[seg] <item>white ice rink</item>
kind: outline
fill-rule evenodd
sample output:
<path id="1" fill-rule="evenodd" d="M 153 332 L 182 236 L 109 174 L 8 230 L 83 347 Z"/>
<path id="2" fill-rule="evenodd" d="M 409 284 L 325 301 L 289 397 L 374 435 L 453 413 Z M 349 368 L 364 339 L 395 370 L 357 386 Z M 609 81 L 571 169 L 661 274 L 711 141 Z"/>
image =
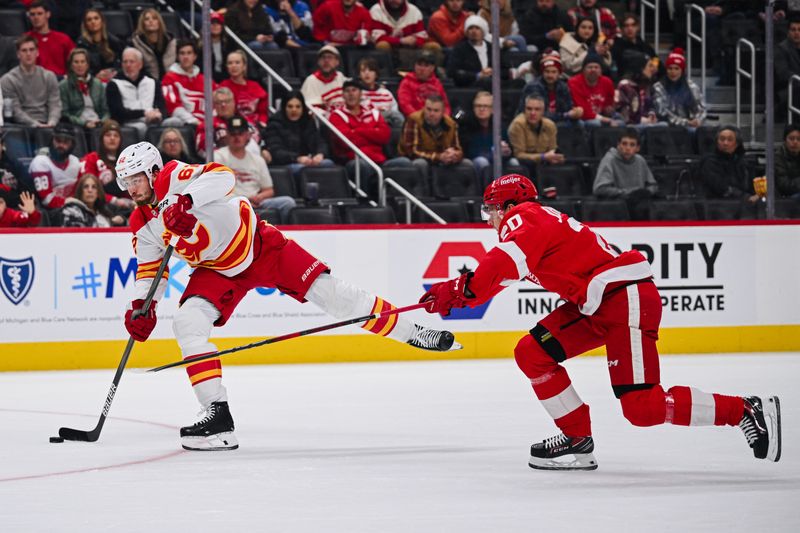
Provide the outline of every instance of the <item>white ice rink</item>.
<path id="1" fill-rule="evenodd" d="M 581 531 L 586 532 L 800 532 L 800 464 L 798 442 L 800 354 L 769 355 L 668 356 L 661 359 L 664 385 L 691 385 L 710 392 L 780 395 L 783 415 L 783 457 L 778 464 L 755 460 L 739 428 L 631 427 L 623 418 L 610 388 L 603 357 L 580 358 L 566 364 L 578 391 L 591 407 L 599 470 L 592 472 L 541 472 L 527 467 L 529 444 L 554 434 L 556 429 L 512 360 L 245 367 L 225 367 L 224 374 L 241 448 L 233 452 L 185 452 L 178 447 L 178 427 L 194 421 L 197 405 L 182 369 L 153 375 L 125 374 L 99 442 L 51 444 L 47 440 L 63 425 L 86 429 L 94 427 L 114 371 L 0 373 L 0 532 L 32 532 L 491 532 Z"/>

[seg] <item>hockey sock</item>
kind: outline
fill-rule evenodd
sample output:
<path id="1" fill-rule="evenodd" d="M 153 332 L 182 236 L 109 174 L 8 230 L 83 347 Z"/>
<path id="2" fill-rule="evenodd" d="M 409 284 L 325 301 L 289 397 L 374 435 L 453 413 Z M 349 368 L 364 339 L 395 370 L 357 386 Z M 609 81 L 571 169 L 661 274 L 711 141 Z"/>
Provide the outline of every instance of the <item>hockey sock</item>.
<path id="1" fill-rule="evenodd" d="M 712 425 L 737 425 L 741 419 L 744 407 L 742 398 L 715 394 L 706 393 L 693 387 L 676 386 L 669 389 L 666 398 L 666 421 L 676 425 L 689 425 L 693 426 Z"/>
<path id="2" fill-rule="evenodd" d="M 396 308 L 392 304 L 363 290 L 326 273 L 319 275 L 309 289 L 305 297 L 329 314 L 336 318 L 347 318 L 371 314 Z M 406 319 L 398 315 L 391 315 L 374 320 L 370 320 L 360 327 L 378 335 L 385 336 L 404 343 L 410 339 L 414 331 L 414 324 Z"/>
<path id="3" fill-rule="evenodd" d="M 213 324 L 219 316 L 219 311 L 209 302 L 203 298 L 193 297 L 185 301 L 176 313 L 173 322 L 173 327 L 176 338 L 181 348 L 184 359 L 188 359 L 217 351 L 217 347 L 208 341 Z M 222 367 L 219 359 L 210 359 L 186 366 L 186 370 L 195 393 L 200 404 L 205 407 L 216 401 L 227 401 L 226 389 L 222 384 Z"/>
<path id="4" fill-rule="evenodd" d="M 572 385 L 565 369 L 557 364 L 556 369 L 536 378 L 532 378 L 531 382 L 535 393 L 556 424 L 566 436 L 574 437 L 591 436 L 591 424 L 589 407 L 580 398 Z"/>

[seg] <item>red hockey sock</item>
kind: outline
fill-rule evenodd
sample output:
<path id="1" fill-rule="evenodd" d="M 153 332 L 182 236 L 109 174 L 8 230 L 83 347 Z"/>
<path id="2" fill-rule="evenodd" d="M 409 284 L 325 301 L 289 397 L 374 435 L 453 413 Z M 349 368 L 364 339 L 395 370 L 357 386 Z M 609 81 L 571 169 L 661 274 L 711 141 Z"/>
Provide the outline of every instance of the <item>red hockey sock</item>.
<path id="1" fill-rule="evenodd" d="M 554 370 L 531 380 L 534 391 L 545 408 L 565 435 L 570 436 L 591 436 L 591 424 L 589 408 L 580 398 L 572 385 L 566 370 L 557 364 Z"/>
<path id="2" fill-rule="evenodd" d="M 368 321 L 361 326 L 364 329 L 378 335 L 383 336 L 389 335 L 397 324 L 398 318 L 397 314 L 386 316 Z M 394 309 L 397 307 L 379 297 L 375 297 L 375 301 L 370 314 L 378 313 Z"/>
<path id="3" fill-rule="evenodd" d="M 188 375 L 193 387 L 198 385 L 203 382 L 215 378 L 221 378 L 222 376 L 221 361 L 217 358 L 206 360 L 197 363 L 188 365 L 186 368 L 187 375 Z M 194 354 L 183 359 L 190 359 L 206 354 Z"/>
<path id="4" fill-rule="evenodd" d="M 667 409 L 667 422 L 677 425 L 693 426 L 712 425 L 738 425 L 743 413 L 744 405 L 741 397 L 729 396 L 707 393 L 695 388 L 680 386 L 669 388 L 666 399 Z"/>

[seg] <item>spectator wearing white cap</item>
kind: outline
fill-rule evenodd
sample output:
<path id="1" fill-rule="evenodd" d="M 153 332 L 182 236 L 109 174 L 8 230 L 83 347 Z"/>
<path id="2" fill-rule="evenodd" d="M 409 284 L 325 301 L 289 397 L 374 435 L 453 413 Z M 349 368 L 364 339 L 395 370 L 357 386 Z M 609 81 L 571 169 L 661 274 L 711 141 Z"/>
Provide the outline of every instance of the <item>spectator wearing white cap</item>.
<path id="1" fill-rule="evenodd" d="M 491 80 L 493 69 L 490 63 L 492 48 L 490 43 L 486 39 L 488 33 L 488 24 L 481 16 L 473 15 L 467 18 L 464 24 L 466 39 L 454 47 L 450 55 L 447 70 L 448 76 L 453 79 L 456 85 L 462 87 L 477 86 L 487 90 L 491 88 Z M 500 77 L 505 80 L 510 78 L 510 71 L 501 54 Z"/>
<path id="2" fill-rule="evenodd" d="M 325 45 L 318 51 L 318 69 L 306 78 L 301 88 L 302 93 L 308 106 L 312 106 L 322 110 L 328 114 L 335 108 L 343 105 L 342 87 L 346 78 L 341 71 L 337 70 L 340 64 L 341 56 L 337 48 L 331 45 Z"/>

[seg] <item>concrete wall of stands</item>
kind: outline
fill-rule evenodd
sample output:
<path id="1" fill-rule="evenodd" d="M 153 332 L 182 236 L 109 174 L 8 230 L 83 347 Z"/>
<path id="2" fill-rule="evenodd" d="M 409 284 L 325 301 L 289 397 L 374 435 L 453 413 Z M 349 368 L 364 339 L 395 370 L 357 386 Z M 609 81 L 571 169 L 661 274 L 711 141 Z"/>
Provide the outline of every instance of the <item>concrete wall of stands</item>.
<path id="1" fill-rule="evenodd" d="M 676 225 L 601 225 L 597 230 L 621 249 L 639 248 L 651 259 L 656 282 L 661 289 L 664 314 L 659 345 L 662 353 L 800 351 L 800 277 L 800 223 Z M 135 267 L 129 234 L 121 231 L 85 231 L 45 230 L 32 233 L 3 230 L 0 237 L 0 370 L 115 368 L 127 338 L 122 322 L 125 306 L 131 298 Z M 483 226 L 401 228 L 345 226 L 327 229 L 293 227 L 286 232 L 327 263 L 338 277 L 352 281 L 400 306 L 414 303 L 428 284 L 453 276 L 465 267 L 472 267 L 497 240 L 496 233 Z M 527 282 L 510 287 L 480 309 L 457 313 L 446 320 L 417 310 L 406 316 L 428 325 L 457 332 L 465 350 L 446 354 L 426 352 L 370 335 L 353 326 L 323 334 L 300 338 L 228 356 L 225 364 L 283 363 L 510 357 L 517 340 L 545 314 L 560 303 L 557 297 Z M 214 331 L 214 340 L 221 349 L 334 321 L 311 304 L 302 305 L 274 290 L 262 289 L 248 294 L 227 326 Z M 171 280 L 158 309 L 159 323 L 150 341 L 135 346 L 130 366 L 152 366 L 180 358 L 171 333 L 172 317 L 191 270 L 183 260 L 171 260 Z"/>

